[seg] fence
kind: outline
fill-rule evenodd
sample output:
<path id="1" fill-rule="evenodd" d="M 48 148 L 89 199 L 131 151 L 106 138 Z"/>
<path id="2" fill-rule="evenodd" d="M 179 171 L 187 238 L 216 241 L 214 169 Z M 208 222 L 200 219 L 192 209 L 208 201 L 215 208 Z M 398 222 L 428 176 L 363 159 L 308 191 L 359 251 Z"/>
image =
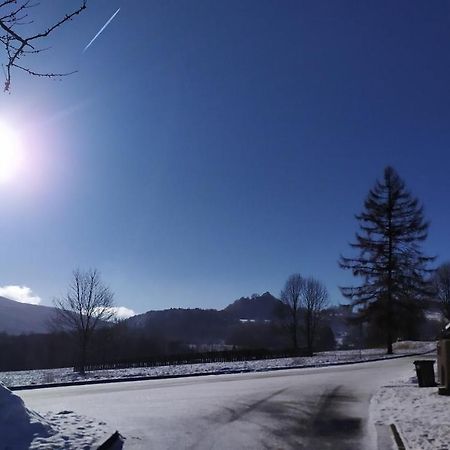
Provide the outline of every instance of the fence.
<path id="1" fill-rule="evenodd" d="M 235 350 L 221 351 L 177 354 L 151 357 L 146 359 L 136 360 L 127 360 L 97 363 L 91 363 L 85 366 L 85 371 L 149 367 L 153 367 L 169 365 L 194 364 L 202 364 L 216 362 L 226 362 L 269 359 L 308 356 L 307 349 L 292 350 L 272 351 L 264 349 L 257 349 L 255 350 Z M 79 371 L 79 367 L 75 366 L 73 371 Z"/>

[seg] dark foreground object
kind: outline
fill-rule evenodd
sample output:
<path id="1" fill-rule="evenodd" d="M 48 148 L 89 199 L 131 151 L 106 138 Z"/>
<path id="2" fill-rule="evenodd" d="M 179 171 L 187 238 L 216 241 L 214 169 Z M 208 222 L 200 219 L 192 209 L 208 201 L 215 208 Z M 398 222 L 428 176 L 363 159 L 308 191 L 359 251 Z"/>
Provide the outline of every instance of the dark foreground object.
<path id="1" fill-rule="evenodd" d="M 434 371 L 434 366 L 435 360 L 415 360 L 414 363 L 416 371 L 419 387 L 432 387 L 436 386 Z"/>
<path id="2" fill-rule="evenodd" d="M 398 450 L 406 450 L 406 448 L 395 425 L 396 424 L 391 424 L 390 427 L 394 437 L 394 439 L 398 448 Z"/>
<path id="3" fill-rule="evenodd" d="M 445 387 L 439 387 L 438 390 L 438 394 L 441 395 L 450 396 L 450 389 L 449 389 Z"/>
<path id="4" fill-rule="evenodd" d="M 445 395 L 450 396 L 450 341 L 449 330 L 447 326 L 442 334 L 437 346 L 438 377 L 440 386 L 438 391 L 440 395 Z"/>
<path id="5" fill-rule="evenodd" d="M 123 447 L 124 439 L 117 430 L 113 435 L 108 438 L 103 444 L 98 447 L 98 450 L 121 450 Z"/>

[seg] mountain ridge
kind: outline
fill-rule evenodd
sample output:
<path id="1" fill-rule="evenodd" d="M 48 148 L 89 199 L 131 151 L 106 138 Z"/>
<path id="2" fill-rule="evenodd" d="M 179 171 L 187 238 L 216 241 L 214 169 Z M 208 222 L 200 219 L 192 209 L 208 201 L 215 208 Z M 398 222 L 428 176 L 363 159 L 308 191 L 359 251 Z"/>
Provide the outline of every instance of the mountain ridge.
<path id="1" fill-rule="evenodd" d="M 56 308 L 42 305 L 34 305 L 26 303 L 21 303 L 4 297 L 0 297 L 0 332 L 12 335 L 39 333 L 47 333 L 51 332 L 51 328 L 50 323 L 55 314 Z"/>
<path id="2" fill-rule="evenodd" d="M 235 300 L 223 309 L 205 308 L 170 308 L 162 310 L 150 310 L 124 320 L 130 326 L 142 326 L 150 319 L 163 321 L 172 319 L 183 322 L 201 320 L 201 316 L 212 320 L 218 326 L 240 319 L 255 321 L 273 320 L 275 314 L 275 310 L 282 302 L 267 292 L 259 296 L 243 297 Z M 12 335 L 39 333 L 48 333 L 52 331 L 50 323 L 55 314 L 56 308 L 50 306 L 22 303 L 0 296 L 0 332 Z"/>

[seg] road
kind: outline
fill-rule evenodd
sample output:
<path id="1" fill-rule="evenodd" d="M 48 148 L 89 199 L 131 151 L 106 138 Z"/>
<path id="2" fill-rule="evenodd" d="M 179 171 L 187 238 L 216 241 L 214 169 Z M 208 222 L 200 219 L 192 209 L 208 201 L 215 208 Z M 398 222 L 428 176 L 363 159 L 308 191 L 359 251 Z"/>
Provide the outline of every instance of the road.
<path id="1" fill-rule="evenodd" d="M 376 449 L 376 433 L 368 418 L 369 402 L 372 394 L 382 385 L 398 377 L 413 374 L 413 357 L 352 365 L 312 369 L 298 369 L 269 372 L 212 376 L 66 387 L 17 392 L 24 400 L 27 406 L 39 412 L 69 410 L 107 422 L 113 431 L 117 428 L 127 439 L 124 449 L 294 449 L 347 450 Z"/>

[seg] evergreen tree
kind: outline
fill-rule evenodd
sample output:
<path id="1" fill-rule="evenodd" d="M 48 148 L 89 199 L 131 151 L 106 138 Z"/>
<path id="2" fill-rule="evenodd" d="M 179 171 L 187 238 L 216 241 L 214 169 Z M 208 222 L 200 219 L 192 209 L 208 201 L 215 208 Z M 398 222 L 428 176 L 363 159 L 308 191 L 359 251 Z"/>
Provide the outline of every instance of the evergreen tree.
<path id="1" fill-rule="evenodd" d="M 414 325 L 420 317 L 420 301 L 431 294 L 428 265 L 434 258 L 424 255 L 420 245 L 427 238 L 428 222 L 424 220 L 423 208 L 417 199 L 405 188 L 405 184 L 392 167 L 386 167 L 383 180 L 377 182 L 366 198 L 363 212 L 356 216 L 361 230 L 356 235 L 356 242 L 350 245 L 359 252 L 358 256 L 351 258 L 341 256 L 339 264 L 342 268 L 351 270 L 354 276 L 362 277 L 362 283 L 355 287 L 342 287 L 341 291 L 345 297 L 351 300 L 352 306 L 358 310 L 360 319 L 374 324 L 385 333 L 385 340 L 388 354 L 392 354 L 392 343 L 395 335 L 410 335 L 413 331 Z"/>

